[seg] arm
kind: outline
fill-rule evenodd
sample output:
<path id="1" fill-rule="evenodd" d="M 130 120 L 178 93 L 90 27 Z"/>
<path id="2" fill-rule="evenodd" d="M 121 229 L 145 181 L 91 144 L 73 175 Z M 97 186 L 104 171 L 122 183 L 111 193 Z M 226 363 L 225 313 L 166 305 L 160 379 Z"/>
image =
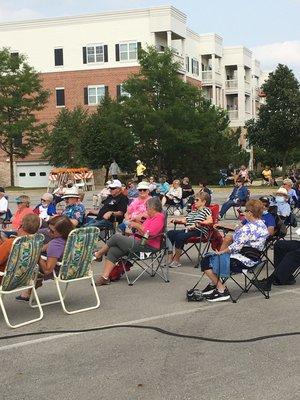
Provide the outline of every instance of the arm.
<path id="1" fill-rule="evenodd" d="M 40 266 L 44 274 L 48 275 L 49 274 L 53 271 L 57 263 L 57 258 L 53 257 L 47 257 L 47 260 L 40 258 L 39 262 L 39 266 Z"/>

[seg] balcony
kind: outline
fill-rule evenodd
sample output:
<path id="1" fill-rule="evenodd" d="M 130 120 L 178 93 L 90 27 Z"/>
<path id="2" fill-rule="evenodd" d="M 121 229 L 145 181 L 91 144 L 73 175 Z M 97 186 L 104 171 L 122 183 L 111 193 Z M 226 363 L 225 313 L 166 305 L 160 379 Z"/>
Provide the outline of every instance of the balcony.
<path id="1" fill-rule="evenodd" d="M 236 79 L 230 79 L 225 81 L 225 89 L 228 91 L 236 91 L 238 88 L 238 80 Z"/>
<path id="2" fill-rule="evenodd" d="M 202 71 L 202 80 L 203 84 L 211 84 L 212 82 L 212 71 L 210 70 L 206 70 Z"/>
<path id="3" fill-rule="evenodd" d="M 228 113 L 229 119 L 232 120 L 238 120 L 239 116 L 239 114 L 238 110 L 229 110 Z"/>
<path id="4" fill-rule="evenodd" d="M 176 53 L 173 53 L 173 58 L 174 62 L 175 62 L 179 63 L 180 67 L 179 65 L 179 72 L 184 73 L 186 72 L 185 63 L 184 57 L 183 57 L 180 55 Z"/>

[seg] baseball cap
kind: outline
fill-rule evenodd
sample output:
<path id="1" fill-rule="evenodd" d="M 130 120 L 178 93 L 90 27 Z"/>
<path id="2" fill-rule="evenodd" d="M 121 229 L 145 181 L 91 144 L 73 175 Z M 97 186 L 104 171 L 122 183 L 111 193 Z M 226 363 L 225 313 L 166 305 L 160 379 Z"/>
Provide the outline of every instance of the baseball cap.
<path id="1" fill-rule="evenodd" d="M 121 184 L 120 180 L 116 179 L 114 180 L 112 180 L 109 184 L 109 188 L 113 188 L 111 189 L 117 188 L 121 188 L 122 186 L 122 182 Z"/>

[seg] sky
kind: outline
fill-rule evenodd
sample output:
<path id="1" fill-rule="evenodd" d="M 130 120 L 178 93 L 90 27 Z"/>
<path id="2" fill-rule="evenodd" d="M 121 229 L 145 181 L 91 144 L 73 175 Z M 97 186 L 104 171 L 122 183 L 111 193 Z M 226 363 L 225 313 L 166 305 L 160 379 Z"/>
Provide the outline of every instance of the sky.
<path id="1" fill-rule="evenodd" d="M 256 58 L 261 61 L 263 70 L 273 70 L 278 63 L 287 64 L 293 71 L 300 81 L 300 0 L 171 0 L 65 0 L 0 0 L 0 22 L 29 19 L 82 14 L 112 10 L 118 10 L 156 6 L 170 4 L 187 14 L 188 27 L 198 33 L 216 33 L 222 36 L 225 46 L 244 45 L 252 50 Z"/>

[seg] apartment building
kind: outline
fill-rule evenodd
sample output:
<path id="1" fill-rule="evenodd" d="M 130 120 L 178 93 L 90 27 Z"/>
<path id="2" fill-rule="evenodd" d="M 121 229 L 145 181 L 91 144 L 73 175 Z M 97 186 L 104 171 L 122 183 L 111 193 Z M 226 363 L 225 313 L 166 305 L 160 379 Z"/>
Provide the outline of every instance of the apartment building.
<path id="1" fill-rule="evenodd" d="M 174 59 L 180 63 L 178 73 L 186 81 L 203 88 L 204 94 L 213 103 L 228 110 L 232 127 L 244 127 L 246 121 L 256 115 L 259 104 L 258 94 L 261 74 L 259 62 L 253 59 L 251 51 L 243 47 L 224 47 L 222 38 L 215 34 L 199 34 L 190 30 L 187 25 L 187 15 L 170 5 L 145 9 L 107 12 L 80 16 L 5 23 L 0 24 L 0 47 L 9 47 L 12 53 L 21 53 L 27 56 L 29 64 L 33 65 L 41 74 L 44 86 L 51 91 L 49 103 L 38 115 L 39 120 L 51 123 L 62 107 L 72 108 L 80 105 L 90 110 L 94 109 L 107 92 L 114 98 L 123 92 L 122 83 L 133 73 L 139 71 L 138 50 L 149 45 L 155 46 L 159 51 L 163 51 L 168 47 L 174 50 Z M 15 177 L 16 184 L 20 186 L 44 186 L 50 167 L 46 162 L 41 160 L 41 151 L 38 149 L 24 160 L 16 160 Z M 0 177 L 1 183 L 8 172 L 8 166 L 5 156 L 0 157 L 1 172 Z"/>

